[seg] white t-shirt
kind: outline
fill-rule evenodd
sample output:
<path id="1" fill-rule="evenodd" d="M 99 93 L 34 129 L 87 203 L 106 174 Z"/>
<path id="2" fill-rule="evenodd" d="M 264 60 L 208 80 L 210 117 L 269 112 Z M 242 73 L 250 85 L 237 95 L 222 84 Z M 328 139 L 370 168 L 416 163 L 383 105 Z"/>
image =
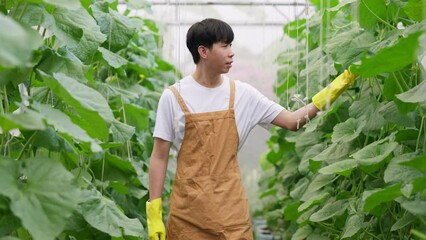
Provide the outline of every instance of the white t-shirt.
<path id="1" fill-rule="evenodd" d="M 271 123 L 275 118 L 284 108 L 280 105 L 270 100 L 249 84 L 239 81 L 235 81 L 235 102 L 234 107 L 237 129 L 239 136 L 239 149 L 241 148 L 251 130 L 258 124 L 267 129 L 271 127 Z M 229 108 L 230 88 L 228 77 L 223 76 L 223 81 L 220 86 L 213 88 L 208 88 L 201 85 L 190 75 L 184 78 L 174 85 L 178 92 L 179 92 L 191 113 L 199 113 L 225 110 Z M 179 150 L 183 139 L 185 127 L 185 116 L 173 92 L 169 89 L 165 89 L 159 101 L 154 132 L 154 136 L 173 143 L 174 147 Z"/>

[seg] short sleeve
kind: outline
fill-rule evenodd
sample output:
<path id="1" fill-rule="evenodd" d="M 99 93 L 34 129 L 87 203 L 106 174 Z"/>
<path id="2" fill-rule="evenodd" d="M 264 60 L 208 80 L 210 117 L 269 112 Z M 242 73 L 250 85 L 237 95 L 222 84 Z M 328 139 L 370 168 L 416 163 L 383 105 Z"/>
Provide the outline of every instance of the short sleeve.
<path id="1" fill-rule="evenodd" d="M 254 126 L 259 124 L 261 126 L 267 129 L 271 128 L 272 126 L 271 122 L 273 121 L 284 108 L 279 104 L 269 99 L 252 86 L 248 85 L 249 91 L 251 96 L 249 101 L 251 102 L 250 106 L 252 106 L 251 123 Z"/>
<path id="2" fill-rule="evenodd" d="M 165 89 L 162 94 L 159 101 L 157 109 L 155 126 L 153 136 L 168 141 L 173 142 L 175 137 L 173 125 L 173 121 L 174 117 L 173 114 L 173 103 L 172 98 L 174 97 L 172 91 L 168 89 Z"/>

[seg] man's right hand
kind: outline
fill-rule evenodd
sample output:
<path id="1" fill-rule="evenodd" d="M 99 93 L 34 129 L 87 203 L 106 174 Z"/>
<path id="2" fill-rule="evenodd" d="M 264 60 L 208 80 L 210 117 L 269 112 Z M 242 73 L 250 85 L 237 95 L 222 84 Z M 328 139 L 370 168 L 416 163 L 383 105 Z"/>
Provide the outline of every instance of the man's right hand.
<path id="1" fill-rule="evenodd" d="M 148 239 L 151 240 L 165 240 L 166 238 L 165 227 L 162 218 L 162 202 L 161 198 L 158 198 L 151 201 L 146 202 L 147 223 L 148 227 Z"/>

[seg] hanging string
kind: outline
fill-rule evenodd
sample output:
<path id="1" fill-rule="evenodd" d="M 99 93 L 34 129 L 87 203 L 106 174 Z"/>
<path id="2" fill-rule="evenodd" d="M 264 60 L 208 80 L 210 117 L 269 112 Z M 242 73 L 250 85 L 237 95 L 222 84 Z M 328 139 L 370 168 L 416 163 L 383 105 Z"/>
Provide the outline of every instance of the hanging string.
<path id="1" fill-rule="evenodd" d="M 305 9 L 304 9 L 306 20 L 306 45 L 305 50 L 306 68 L 306 94 L 304 99 L 307 101 L 305 102 L 307 102 L 309 94 L 309 20 L 309 4 L 308 0 L 305 0 Z"/>
<path id="2" fill-rule="evenodd" d="M 178 86 L 178 92 L 181 93 L 180 77 L 178 73 L 179 69 L 182 69 L 181 62 L 181 39 L 181 34 L 180 7 L 180 1 L 178 0 L 176 0 L 175 16 L 175 20 L 177 23 L 176 38 L 177 36 L 177 49 L 178 69 L 176 69 L 176 73 Z"/>
<path id="3" fill-rule="evenodd" d="M 296 0 L 295 5 L 294 11 L 296 22 L 296 94 L 300 93 L 299 92 L 299 25 L 298 8 L 298 3 Z"/>

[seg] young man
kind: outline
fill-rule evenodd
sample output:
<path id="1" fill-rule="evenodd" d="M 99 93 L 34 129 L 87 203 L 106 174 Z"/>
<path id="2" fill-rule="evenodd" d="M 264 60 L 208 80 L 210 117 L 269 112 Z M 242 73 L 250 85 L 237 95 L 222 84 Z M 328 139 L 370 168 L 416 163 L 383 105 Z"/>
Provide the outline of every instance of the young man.
<path id="1" fill-rule="evenodd" d="M 214 240 L 218 239 L 241 240 L 253 240 L 247 198 L 241 182 L 237 158 L 237 154 L 252 128 L 259 124 L 264 126 L 273 125 L 295 131 L 316 115 L 319 110 L 332 103 L 353 81 L 355 76 L 346 71 L 313 98 L 313 103 L 294 112 L 290 112 L 278 104 L 268 99 L 248 84 L 230 79 L 224 75 L 232 66 L 234 54 L 231 49 L 234 34 L 230 26 L 225 22 L 215 19 L 206 19 L 191 26 L 187 34 L 187 46 L 193 57 L 196 68 L 194 73 L 164 91 L 159 102 L 154 135 L 154 145 L 150 161 L 149 178 L 150 200 L 147 204 L 148 231 L 150 240 L 164 240 L 166 235 L 162 217 L 161 199 L 170 149 L 173 144 L 178 150 L 176 174 L 170 201 L 170 211 L 167 227 L 167 239 L 172 240 Z"/>

